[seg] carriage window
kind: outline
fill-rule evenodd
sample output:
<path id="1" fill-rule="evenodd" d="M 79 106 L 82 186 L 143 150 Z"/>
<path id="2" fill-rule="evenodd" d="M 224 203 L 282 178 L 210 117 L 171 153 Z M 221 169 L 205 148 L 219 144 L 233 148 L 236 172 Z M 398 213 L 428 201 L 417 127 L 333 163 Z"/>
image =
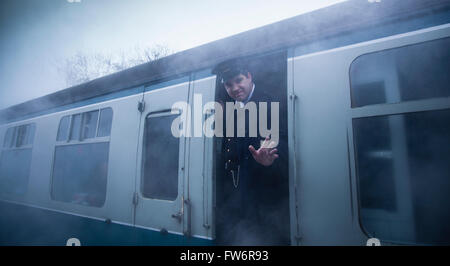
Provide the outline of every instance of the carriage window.
<path id="1" fill-rule="evenodd" d="M 57 141 L 66 141 L 68 137 L 69 133 L 70 117 L 71 116 L 65 116 L 61 119 L 60 123 L 57 137 Z"/>
<path id="2" fill-rule="evenodd" d="M 113 112 L 111 108 L 106 108 L 101 110 L 99 124 L 98 128 L 97 137 L 100 137 L 109 136 L 110 134 L 112 122 L 112 118 Z"/>
<path id="3" fill-rule="evenodd" d="M 1 153 L 0 160 L 0 192 L 8 194 L 22 195 L 26 193 L 30 171 L 32 147 L 35 131 L 35 124 L 28 124 L 10 128 L 7 130 L 4 141 L 4 148 Z"/>
<path id="4" fill-rule="evenodd" d="M 350 69 L 351 97 L 352 107 L 358 107 L 375 104 L 395 103 L 407 101 L 450 96 L 450 55 L 450 37 L 438 40 L 386 50 L 360 56 L 352 64 Z"/>
<path id="5" fill-rule="evenodd" d="M 80 132 L 82 119 L 82 115 L 81 114 L 77 114 L 72 116 L 71 127 L 70 140 L 80 140 Z"/>
<path id="6" fill-rule="evenodd" d="M 98 116 L 99 111 L 93 111 L 89 112 L 83 113 L 82 132 L 82 139 L 94 138 L 96 135 L 97 126 Z"/>
<path id="7" fill-rule="evenodd" d="M 57 141 L 76 140 L 75 144 L 70 143 L 58 143 L 55 148 L 53 168 L 51 197 L 54 200 L 96 207 L 103 207 L 106 197 L 107 174 L 109 151 L 109 138 L 105 138 L 97 139 L 97 137 L 109 137 L 112 119 L 112 108 L 103 108 L 105 109 L 91 111 L 62 117 L 60 123 L 58 132 Z M 84 139 L 90 139 L 89 143 L 83 143 Z"/>
<path id="8" fill-rule="evenodd" d="M 97 143 L 68 145 L 57 146 L 55 150 L 55 157 L 53 171 L 52 194 L 52 199 L 54 200 L 90 206 L 99 207 L 103 206 L 106 196 L 107 173 L 108 165 L 109 142 L 101 142 Z"/>
<path id="9" fill-rule="evenodd" d="M 171 132 L 171 125 L 173 121 L 178 115 L 166 115 L 164 116 L 151 116 L 147 117 L 145 122 L 143 168 L 142 191 L 143 197 L 158 199 L 171 200 L 175 200 L 178 194 L 178 179 L 179 157 L 179 138 L 174 137 Z"/>
<path id="10" fill-rule="evenodd" d="M 29 130 L 29 125 L 22 125 L 24 126 L 19 126 L 16 131 L 17 132 L 16 147 L 20 147 L 28 144 L 28 137 L 30 129 Z M 28 131 L 28 135 L 27 133 Z"/>
<path id="11" fill-rule="evenodd" d="M 3 144 L 4 149 L 5 148 L 20 148 L 20 147 L 32 145 L 34 137 L 35 125 L 33 124 L 26 124 L 28 125 L 23 125 L 10 128 L 8 128 L 7 132 L 6 132 Z"/>
<path id="12" fill-rule="evenodd" d="M 14 141 L 14 138 L 15 128 L 8 128 L 4 139 L 3 147 L 5 148 L 9 148 L 13 146 L 14 144 L 13 139 Z"/>
<path id="13" fill-rule="evenodd" d="M 65 116 L 61 118 L 58 131 L 57 137 L 57 141 L 67 141 L 67 139 L 78 141 L 82 141 L 85 139 L 90 139 L 98 137 L 106 137 L 110 135 L 112 120 L 113 112 L 111 108 L 104 108 L 104 109 L 86 112 L 79 114 L 75 114 L 71 116 Z"/>
<path id="14" fill-rule="evenodd" d="M 450 127 L 450 109 L 442 110 L 358 118 L 353 119 L 354 140 L 356 159 L 356 166 L 359 188 L 361 224 L 370 235 L 387 241 L 408 243 L 431 244 L 449 244 L 450 234 L 450 193 Z"/>

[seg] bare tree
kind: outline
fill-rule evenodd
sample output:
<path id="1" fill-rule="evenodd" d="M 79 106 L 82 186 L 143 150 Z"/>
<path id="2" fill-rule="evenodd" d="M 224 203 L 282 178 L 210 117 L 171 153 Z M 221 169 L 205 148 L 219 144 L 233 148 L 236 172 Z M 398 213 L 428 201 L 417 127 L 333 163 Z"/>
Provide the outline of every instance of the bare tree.
<path id="1" fill-rule="evenodd" d="M 138 65 L 159 59 L 174 53 L 165 45 L 154 45 L 156 46 L 142 48 L 137 46 L 127 51 L 121 51 L 115 54 L 95 53 L 91 54 L 80 52 L 69 58 L 56 63 L 59 74 L 64 75 L 64 77 L 67 86 L 73 86 L 110 74 Z"/>

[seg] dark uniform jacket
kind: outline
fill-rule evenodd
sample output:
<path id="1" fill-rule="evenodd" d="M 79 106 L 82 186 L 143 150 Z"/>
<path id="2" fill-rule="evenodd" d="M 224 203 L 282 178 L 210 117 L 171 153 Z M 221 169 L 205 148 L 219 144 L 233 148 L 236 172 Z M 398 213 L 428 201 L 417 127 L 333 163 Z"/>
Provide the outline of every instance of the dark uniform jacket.
<path id="1" fill-rule="evenodd" d="M 237 120 L 236 111 L 234 120 L 235 126 L 235 137 L 227 137 L 224 133 L 223 143 L 222 147 L 224 156 L 224 166 L 226 173 L 223 182 L 224 190 L 226 194 L 224 199 L 225 211 L 229 214 L 228 218 L 230 223 L 245 220 L 263 227 L 269 226 L 274 217 L 269 217 L 272 215 L 287 215 L 286 210 L 288 195 L 287 155 L 288 157 L 286 141 L 287 135 L 283 126 L 284 123 L 280 123 L 279 133 L 280 139 L 277 147 L 279 156 L 271 166 L 264 166 L 256 162 L 248 148 L 251 144 L 257 151 L 260 147 L 262 138 L 259 131 L 259 102 L 267 102 L 267 107 L 268 128 L 271 129 L 271 106 L 272 98 L 268 95 L 264 93 L 263 89 L 256 84 L 252 97 L 249 101 L 255 102 L 258 112 L 257 116 L 258 120 L 258 131 L 257 137 L 249 137 L 248 124 L 248 113 L 246 116 L 246 137 L 236 137 Z M 284 208 L 284 211 L 279 212 L 279 208 Z M 230 97 L 227 101 L 234 102 Z M 280 117 L 283 116 L 280 109 Z M 226 109 L 223 114 L 227 114 Z M 280 217 L 288 219 L 289 217 Z"/>

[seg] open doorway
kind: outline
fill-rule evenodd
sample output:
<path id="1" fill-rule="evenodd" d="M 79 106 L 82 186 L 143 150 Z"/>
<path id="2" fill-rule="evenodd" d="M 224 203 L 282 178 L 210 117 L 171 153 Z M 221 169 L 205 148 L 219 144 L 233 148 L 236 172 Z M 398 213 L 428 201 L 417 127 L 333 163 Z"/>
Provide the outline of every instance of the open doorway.
<path id="1" fill-rule="evenodd" d="M 220 63 L 212 72 L 217 74 L 216 91 L 216 101 L 221 103 L 224 108 L 223 116 L 224 126 L 224 132 L 223 137 L 216 137 L 215 141 L 216 147 L 216 213 L 216 240 L 219 245 L 289 245 L 290 241 L 289 194 L 288 169 L 287 102 L 287 59 L 285 51 L 266 55 L 248 58 L 239 58 Z M 243 109 L 245 124 L 244 131 L 246 135 L 239 134 L 239 107 Z M 269 131 L 263 129 L 270 129 L 270 140 L 266 149 L 262 142 Z M 257 126 L 257 135 L 252 134 L 251 126 Z M 230 108 L 235 108 L 229 113 L 234 115 L 226 116 Z M 277 142 L 277 146 L 271 146 L 271 141 Z M 256 110 L 257 114 L 252 116 L 251 112 Z M 257 109 L 251 108 L 251 101 Z M 265 101 L 267 108 L 261 107 Z M 268 121 L 262 123 L 265 116 Z M 258 119 L 252 125 L 252 119 Z M 229 129 L 232 124 L 233 128 Z"/>

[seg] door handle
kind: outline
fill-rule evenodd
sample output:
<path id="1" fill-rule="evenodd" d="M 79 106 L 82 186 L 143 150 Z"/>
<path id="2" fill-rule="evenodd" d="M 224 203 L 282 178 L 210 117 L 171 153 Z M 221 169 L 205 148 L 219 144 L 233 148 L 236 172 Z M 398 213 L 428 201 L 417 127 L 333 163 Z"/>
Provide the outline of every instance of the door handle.
<path id="1" fill-rule="evenodd" d="M 179 212 L 175 214 L 170 215 L 172 216 L 170 217 L 177 219 L 179 223 L 181 223 L 183 214 L 182 212 Z"/>

